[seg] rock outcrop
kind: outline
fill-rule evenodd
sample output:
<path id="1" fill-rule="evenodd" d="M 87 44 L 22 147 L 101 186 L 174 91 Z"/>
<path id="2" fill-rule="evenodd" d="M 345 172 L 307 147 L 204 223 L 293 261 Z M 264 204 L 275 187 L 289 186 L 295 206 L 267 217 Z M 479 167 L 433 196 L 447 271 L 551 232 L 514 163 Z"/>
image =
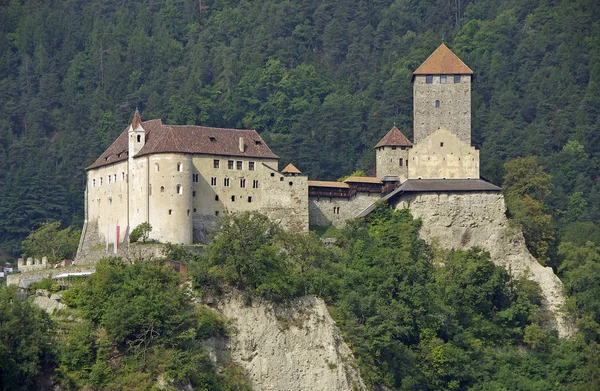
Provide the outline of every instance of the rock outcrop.
<path id="1" fill-rule="evenodd" d="M 254 391 L 309 391 L 318 390 L 338 391 L 365 390 L 365 386 L 356 367 L 351 351 L 344 342 L 338 329 L 329 314 L 323 300 L 310 296 L 297 299 L 286 305 L 274 305 L 270 303 L 253 303 L 247 306 L 239 295 L 232 295 L 219 303 L 218 310 L 231 321 L 233 330 L 229 339 L 226 343 L 214 341 L 210 344 L 217 356 L 227 353 L 247 371 Z"/>
<path id="2" fill-rule="evenodd" d="M 491 259 L 495 264 L 505 267 L 513 277 L 526 276 L 540 285 L 543 297 L 543 306 L 552 316 L 551 326 L 557 330 L 560 337 L 570 337 L 574 332 L 572 321 L 566 315 L 563 309 L 565 298 L 562 282 L 553 272 L 552 268 L 542 266 L 528 251 L 522 233 L 509 225 L 503 195 L 499 193 L 466 193 L 423 193 L 416 195 L 403 195 L 396 205 L 396 209 L 409 208 L 413 216 L 422 220 L 420 234 L 423 239 L 431 243 L 436 243 L 443 248 L 452 249 L 463 249 L 478 247 L 490 253 Z"/>

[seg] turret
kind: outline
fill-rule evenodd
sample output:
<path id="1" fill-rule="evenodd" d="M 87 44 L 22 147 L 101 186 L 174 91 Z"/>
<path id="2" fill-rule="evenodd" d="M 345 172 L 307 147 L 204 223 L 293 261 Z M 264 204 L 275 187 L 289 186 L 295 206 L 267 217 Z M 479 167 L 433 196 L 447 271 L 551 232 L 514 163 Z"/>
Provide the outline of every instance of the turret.
<path id="1" fill-rule="evenodd" d="M 142 122 L 141 117 L 138 110 L 136 109 L 132 122 L 128 130 L 128 154 L 130 162 L 136 154 L 141 150 L 145 143 L 145 131 L 142 126 Z"/>
<path id="2" fill-rule="evenodd" d="M 400 182 L 405 181 L 408 177 L 409 151 L 412 147 L 412 143 L 406 137 L 395 125 L 378 143 L 375 147 L 376 151 L 376 174 L 377 178 L 382 179 L 385 177 L 397 177 Z"/>
<path id="3" fill-rule="evenodd" d="M 461 140 L 469 145 L 471 144 L 471 82 L 473 73 L 471 69 L 445 45 L 441 44 L 413 73 L 413 93 L 414 143 L 417 144 L 438 129 L 443 128 L 448 129 Z"/>

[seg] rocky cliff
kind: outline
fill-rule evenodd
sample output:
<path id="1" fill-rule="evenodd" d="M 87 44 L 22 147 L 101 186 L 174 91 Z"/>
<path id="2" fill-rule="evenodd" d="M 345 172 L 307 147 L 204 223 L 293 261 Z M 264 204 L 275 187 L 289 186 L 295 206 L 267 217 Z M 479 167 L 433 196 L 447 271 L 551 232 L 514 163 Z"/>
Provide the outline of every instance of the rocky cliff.
<path id="1" fill-rule="evenodd" d="M 247 305 L 239 295 L 233 295 L 220 301 L 217 309 L 232 322 L 232 332 L 228 341 L 211 341 L 209 345 L 217 357 L 228 355 L 245 369 L 252 384 L 253 390 L 260 391 L 307 391 L 320 390 L 337 391 L 366 390 L 365 386 L 361 378 L 350 349 L 344 342 L 336 325 L 330 316 L 323 300 L 310 296 L 297 299 L 288 304 L 280 306 L 268 303 L 254 303 Z"/>
<path id="2" fill-rule="evenodd" d="M 503 195 L 499 193 L 464 193 L 447 194 L 441 193 L 424 193 L 417 195 L 402 195 L 395 208 L 409 208 L 413 216 L 422 220 L 421 237 L 427 241 L 448 249 L 467 249 L 475 246 L 489 252 L 492 260 L 495 264 L 505 267 L 514 278 L 524 274 L 540 285 L 543 297 L 543 305 L 551 315 L 551 326 L 557 330 L 560 337 L 570 337 L 574 332 L 572 322 L 563 311 L 565 300 L 562 282 L 553 272 L 552 268 L 540 265 L 527 249 L 522 233 L 517 229 L 510 226 L 505 214 L 506 210 Z"/>

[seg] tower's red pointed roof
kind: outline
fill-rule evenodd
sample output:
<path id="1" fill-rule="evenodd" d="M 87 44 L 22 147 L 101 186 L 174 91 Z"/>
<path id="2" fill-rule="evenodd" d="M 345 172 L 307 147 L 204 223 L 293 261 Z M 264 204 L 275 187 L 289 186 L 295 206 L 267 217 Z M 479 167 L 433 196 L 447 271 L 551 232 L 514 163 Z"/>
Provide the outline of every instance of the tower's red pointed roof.
<path id="1" fill-rule="evenodd" d="M 413 72 L 413 76 L 418 75 L 431 75 L 454 74 L 473 74 L 473 71 L 443 43 Z"/>
<path id="2" fill-rule="evenodd" d="M 376 148 L 387 146 L 398 146 L 411 147 L 413 144 L 409 141 L 407 137 L 403 135 L 401 131 L 395 126 L 377 143 Z"/>
<path id="3" fill-rule="evenodd" d="M 136 109 L 131 125 L 133 130 L 134 130 L 139 126 L 140 126 L 142 122 L 141 117 L 137 108 Z"/>

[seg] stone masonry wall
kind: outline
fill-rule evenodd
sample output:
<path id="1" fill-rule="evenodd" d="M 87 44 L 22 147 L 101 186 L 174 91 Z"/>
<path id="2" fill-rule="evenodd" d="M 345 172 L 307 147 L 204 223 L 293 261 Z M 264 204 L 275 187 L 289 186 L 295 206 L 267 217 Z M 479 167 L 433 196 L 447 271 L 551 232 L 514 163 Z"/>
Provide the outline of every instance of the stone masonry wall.
<path id="1" fill-rule="evenodd" d="M 541 286 L 543 298 L 543 305 L 553 316 L 552 325 L 561 337 L 571 336 L 574 332 L 571 320 L 562 311 L 565 301 L 562 282 L 553 272 L 552 267 L 544 267 L 529 253 L 521 232 L 509 226 L 509 222 L 505 215 L 505 207 L 503 195 L 499 193 L 423 193 L 418 195 L 402 196 L 396 204 L 396 209 L 409 208 L 414 217 L 422 219 L 423 223 L 420 232 L 421 237 L 431 243 L 436 243 L 446 249 L 467 249 L 476 246 L 490 253 L 492 262 L 504 267 L 514 278 L 524 274 Z"/>
<path id="2" fill-rule="evenodd" d="M 365 209 L 381 198 L 381 195 L 377 193 L 360 193 L 348 199 L 339 197 L 309 197 L 309 220 L 311 226 L 325 226 L 332 225 L 337 227 L 341 227 L 345 224 L 346 220 L 354 218 Z"/>

